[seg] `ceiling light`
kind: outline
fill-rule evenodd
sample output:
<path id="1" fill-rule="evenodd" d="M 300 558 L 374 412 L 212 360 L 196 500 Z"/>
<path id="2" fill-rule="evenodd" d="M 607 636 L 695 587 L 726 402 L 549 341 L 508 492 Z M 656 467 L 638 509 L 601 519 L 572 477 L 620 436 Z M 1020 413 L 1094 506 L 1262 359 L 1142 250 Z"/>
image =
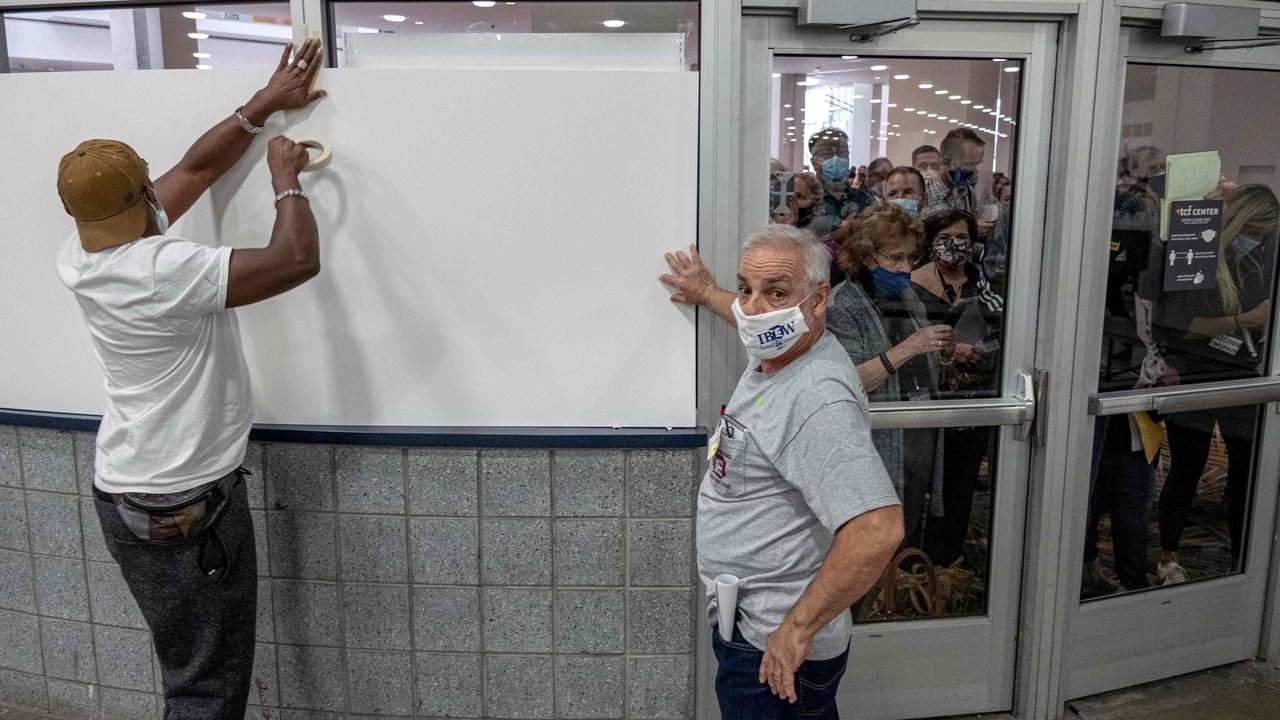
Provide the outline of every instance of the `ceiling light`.
<path id="1" fill-rule="evenodd" d="M 905 80 L 910 79 L 910 74 L 897 74 L 892 77 L 896 80 Z"/>
<path id="2" fill-rule="evenodd" d="M 790 108 L 793 106 L 790 104 L 784 104 L 783 106 L 784 110 L 786 108 Z"/>
<path id="3" fill-rule="evenodd" d="M 771 77 L 774 78 L 780 78 L 782 74 L 778 73 L 772 73 Z"/>
<path id="4" fill-rule="evenodd" d="M 865 97 L 864 96 L 856 94 L 852 96 L 852 99 L 862 99 Z"/>
<path id="5" fill-rule="evenodd" d="M 194 20 L 201 20 L 206 19 L 207 15 L 201 12 L 185 11 L 181 13 L 183 17 Z"/>
<path id="6" fill-rule="evenodd" d="M 475 0 L 471 3 L 475 6 L 481 8 L 487 8 L 495 6 L 497 2 L 482 0 Z"/>
<path id="7" fill-rule="evenodd" d="M 795 126 L 788 126 L 787 129 L 790 130 L 795 130 L 798 128 Z"/>
<path id="8" fill-rule="evenodd" d="M 193 57 L 200 59 L 206 59 L 211 58 L 211 54 L 202 52 L 192 52 Z"/>
<path id="9" fill-rule="evenodd" d="M 821 81 L 811 79 L 807 79 L 802 81 L 798 81 L 796 84 L 799 86 L 813 86 L 818 85 Z"/>
<path id="10" fill-rule="evenodd" d="M 894 103 L 888 103 L 886 106 L 886 107 L 891 108 L 896 108 L 898 104 Z"/>
<path id="11" fill-rule="evenodd" d="M 934 86 L 930 83 L 920 83 L 918 86 L 919 89 L 922 89 L 927 90 L 932 88 Z"/>
<path id="12" fill-rule="evenodd" d="M 949 93 L 949 91 L 944 89 L 942 90 L 937 90 L 933 93 L 936 95 L 945 95 Z"/>
<path id="13" fill-rule="evenodd" d="M 1009 66 L 1004 68 L 1004 72 L 1010 73 L 1014 73 L 1019 72 L 1020 68 L 1014 64 L 1013 66 Z"/>
<path id="14" fill-rule="evenodd" d="M 794 116 L 784 117 L 784 121 L 789 122 L 794 121 Z"/>
<path id="15" fill-rule="evenodd" d="M 858 56 L 854 55 L 844 55 L 840 57 L 844 60 L 854 60 L 858 59 Z"/>
<path id="16" fill-rule="evenodd" d="M 883 101 L 879 98 L 874 98 L 870 100 L 870 103 L 874 104 L 878 104 L 882 102 Z"/>
<path id="17" fill-rule="evenodd" d="M 891 127 L 895 128 L 899 128 L 901 126 L 898 124 L 892 124 Z"/>
<path id="18" fill-rule="evenodd" d="M 1005 62 L 1008 60 L 1005 58 L 992 58 L 993 63 L 994 62 Z"/>
<path id="19" fill-rule="evenodd" d="M 948 121 L 951 124 L 958 124 L 958 119 L 953 118 Z"/>
<path id="20" fill-rule="evenodd" d="M 790 142 L 795 142 L 797 141 L 796 138 L 790 138 Z"/>
<path id="21" fill-rule="evenodd" d="M 908 108 L 904 108 L 904 112 L 914 112 L 916 108 L 912 107 L 906 107 Z"/>
<path id="22" fill-rule="evenodd" d="M 210 70 L 213 66 L 205 64 L 198 64 L 194 67 L 199 70 Z"/>
<path id="23" fill-rule="evenodd" d="M 925 116 L 931 119 L 937 118 L 939 116 L 935 113 L 929 113 Z"/>
<path id="24" fill-rule="evenodd" d="M 608 28 L 621 28 L 626 24 L 625 21 L 616 19 L 609 20 L 603 21 L 602 25 Z"/>
<path id="25" fill-rule="evenodd" d="M 983 110 L 985 106 L 983 105 L 973 105 L 974 109 L 981 110 Z"/>
<path id="26" fill-rule="evenodd" d="M 874 72 L 878 72 L 883 71 L 888 69 L 887 65 L 880 64 L 878 65 L 874 65 L 870 66 L 870 70 Z"/>
<path id="27" fill-rule="evenodd" d="M 919 110 L 915 112 L 918 115 L 924 115 L 928 112 L 925 110 Z"/>
<path id="28" fill-rule="evenodd" d="M 190 38 L 197 40 L 204 40 L 209 38 L 209 35 L 206 33 L 193 32 L 186 35 Z"/>
<path id="29" fill-rule="evenodd" d="M 397 23 L 406 21 L 406 17 L 402 15 L 391 14 L 387 14 L 382 16 L 383 20 Z"/>
<path id="30" fill-rule="evenodd" d="M 947 98 L 950 100 L 957 100 L 961 99 L 961 96 L 957 94 L 953 95 L 951 95 Z"/>
<path id="31" fill-rule="evenodd" d="M 939 115 L 938 119 L 943 120 L 948 120 L 949 118 L 947 116 L 943 115 Z"/>
<path id="32" fill-rule="evenodd" d="M 964 99 L 966 100 L 961 100 L 961 104 L 964 105 L 971 105 L 973 101 L 972 100 Z"/>
<path id="33" fill-rule="evenodd" d="M 414 24 L 417 25 L 422 25 L 425 23 L 422 21 L 414 21 Z"/>

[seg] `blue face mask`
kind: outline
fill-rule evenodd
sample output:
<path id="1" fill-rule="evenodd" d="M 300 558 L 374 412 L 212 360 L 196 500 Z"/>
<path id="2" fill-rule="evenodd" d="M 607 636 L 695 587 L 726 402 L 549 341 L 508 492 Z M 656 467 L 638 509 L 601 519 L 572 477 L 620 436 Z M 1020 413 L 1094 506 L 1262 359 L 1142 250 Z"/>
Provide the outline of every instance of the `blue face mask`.
<path id="1" fill-rule="evenodd" d="M 847 179 L 849 170 L 849 161 L 847 157 L 838 156 L 834 156 L 822 162 L 822 170 L 824 178 L 832 182 L 839 182 Z"/>
<path id="2" fill-rule="evenodd" d="M 877 291 L 882 294 L 894 297 L 900 296 L 909 289 L 911 281 L 911 273 L 905 272 L 890 271 L 878 265 L 872 269 L 872 276 Z"/>
<path id="3" fill-rule="evenodd" d="M 957 168 L 951 168 L 949 171 L 949 177 L 954 185 L 966 187 L 971 186 L 976 182 L 977 174 L 973 171 L 964 170 Z"/>
<path id="4" fill-rule="evenodd" d="M 1241 254 L 1248 254 L 1258 247 L 1262 243 L 1258 240 L 1244 235 L 1238 235 L 1233 240 L 1231 244 L 1234 249 Z"/>
<path id="5" fill-rule="evenodd" d="M 913 217 L 917 216 L 919 209 L 919 203 L 916 199 L 901 198 L 897 198 L 890 201 L 892 204 L 897 206 L 908 214 Z"/>

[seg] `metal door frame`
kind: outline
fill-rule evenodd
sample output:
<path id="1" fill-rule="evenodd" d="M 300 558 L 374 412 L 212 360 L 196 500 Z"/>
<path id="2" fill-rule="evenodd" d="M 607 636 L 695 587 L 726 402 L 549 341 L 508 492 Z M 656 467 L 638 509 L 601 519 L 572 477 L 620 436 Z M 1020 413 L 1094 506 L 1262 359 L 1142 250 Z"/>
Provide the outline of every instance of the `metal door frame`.
<path id="1" fill-rule="evenodd" d="M 1080 561 L 1088 499 L 1087 482 L 1068 485 L 1064 537 L 1072 541 L 1064 552 L 1063 591 L 1067 604 L 1075 600 L 1063 649 L 1061 698 L 1066 699 L 1154 680 L 1242 659 L 1276 654 L 1280 640 L 1267 618 L 1274 614 L 1275 577 L 1272 534 L 1277 497 L 1275 485 L 1255 481 L 1246 572 L 1181 587 L 1078 603 Z M 1109 179 L 1088 190 L 1087 237 L 1103 237 L 1110 231 L 1112 192 L 1109 181 L 1117 164 L 1126 65 L 1129 61 L 1188 66 L 1280 70 L 1280 49 L 1210 50 L 1196 56 L 1182 52 L 1184 42 L 1161 40 L 1150 25 L 1151 6 L 1132 11 L 1110 4 L 1105 9 L 1103 47 L 1098 63 L 1100 69 L 1090 177 Z M 1075 429 L 1072 467 L 1087 478 L 1094 413 L 1124 412 L 1127 405 L 1175 402 L 1195 404 L 1215 388 L 1202 388 L 1199 394 L 1191 386 L 1163 392 L 1108 393 L 1090 398 L 1097 390 L 1096 350 L 1101 346 L 1103 306 L 1106 288 L 1107 248 L 1097 242 L 1085 244 L 1080 290 L 1082 325 L 1078 333 L 1076 394 L 1071 425 Z M 1269 479 L 1280 473 L 1280 428 L 1270 407 L 1264 410 L 1256 476 Z M 1263 393 L 1273 390 L 1278 380 L 1273 377 L 1227 384 Z M 1231 404 L 1231 390 L 1216 387 L 1216 404 Z M 1276 371 L 1277 350 L 1269 349 L 1271 373 Z M 1179 629 L 1169 643 L 1168 627 Z M 1111 641 L 1099 647 L 1097 637 L 1107 637 Z"/>
<path id="2" fill-rule="evenodd" d="M 997 503 L 992 509 L 993 530 L 1001 539 L 993 548 L 987 616 L 860 627 L 855 631 L 854 653 L 858 655 L 842 685 L 850 698 L 857 672 L 877 674 L 876 645 L 890 644 L 881 656 L 907 658 L 896 653 L 908 647 L 935 647 L 943 657 L 965 657 L 964 664 L 986 669 L 982 682 L 922 692 L 928 681 L 894 696 L 879 688 L 860 697 L 868 717 L 899 717 L 1009 709 L 1013 703 L 1021 584 L 1023 531 L 1031 453 L 1029 442 L 1018 441 L 1020 426 L 1033 414 L 1034 403 L 1019 372 L 1033 374 L 1041 269 L 1041 246 L 1031 241 L 1014 242 L 1010 260 L 1006 358 L 999 400 L 914 403 L 910 409 L 893 402 L 872 410 L 876 427 L 1001 425 Z M 1016 187 L 1014 231 L 1019 239 L 1044 237 L 1045 210 L 1058 26 L 1052 22 L 986 22 L 978 34 L 970 21 L 938 19 L 856 48 L 860 56 L 967 58 L 1005 57 L 1024 60 L 1018 137 L 1019 181 Z M 773 55 L 835 55 L 851 52 L 847 30 L 797 28 L 793 15 L 743 17 L 735 82 L 741 89 L 735 225 L 741 231 L 767 222 L 767 193 L 770 75 Z M 700 652 L 700 717 L 714 717 L 714 657 Z M 731 284 L 738 257 L 736 243 L 727 242 L 722 231 L 715 253 L 717 281 Z M 730 351 L 737 368 L 743 367 L 740 347 Z M 898 707 L 895 715 L 874 704 L 887 702 Z"/>

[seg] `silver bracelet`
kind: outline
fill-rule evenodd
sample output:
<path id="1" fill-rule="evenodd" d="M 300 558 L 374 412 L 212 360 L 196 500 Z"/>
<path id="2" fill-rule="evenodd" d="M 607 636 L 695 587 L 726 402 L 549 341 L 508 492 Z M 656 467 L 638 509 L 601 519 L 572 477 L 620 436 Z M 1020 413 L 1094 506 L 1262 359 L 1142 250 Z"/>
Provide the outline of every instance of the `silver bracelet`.
<path id="1" fill-rule="evenodd" d="M 277 204 L 283 199 L 292 196 L 297 196 L 309 201 L 309 197 L 307 193 L 301 190 L 291 188 L 280 193 L 275 196 L 273 205 L 279 206 Z"/>
<path id="2" fill-rule="evenodd" d="M 255 135 L 261 132 L 264 128 L 264 126 L 255 125 L 242 114 L 243 106 L 239 106 L 234 112 L 234 114 L 242 128 L 247 132 Z"/>

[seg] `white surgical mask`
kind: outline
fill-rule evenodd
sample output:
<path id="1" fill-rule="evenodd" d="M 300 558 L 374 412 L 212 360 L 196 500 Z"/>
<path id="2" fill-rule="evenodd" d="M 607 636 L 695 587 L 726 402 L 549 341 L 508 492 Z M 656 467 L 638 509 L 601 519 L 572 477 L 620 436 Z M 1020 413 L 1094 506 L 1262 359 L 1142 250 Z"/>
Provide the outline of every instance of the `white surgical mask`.
<path id="1" fill-rule="evenodd" d="M 749 356 L 757 360 L 769 360 L 781 356 L 801 337 L 810 330 L 799 307 L 812 293 L 795 306 L 753 315 L 745 315 L 737 298 L 731 307 L 737 323 L 738 334 Z"/>
<path id="2" fill-rule="evenodd" d="M 152 203 L 149 198 L 145 198 L 148 205 L 152 208 L 155 213 L 159 235 L 163 236 L 167 234 L 170 226 L 169 220 L 162 206 L 157 203 Z"/>

